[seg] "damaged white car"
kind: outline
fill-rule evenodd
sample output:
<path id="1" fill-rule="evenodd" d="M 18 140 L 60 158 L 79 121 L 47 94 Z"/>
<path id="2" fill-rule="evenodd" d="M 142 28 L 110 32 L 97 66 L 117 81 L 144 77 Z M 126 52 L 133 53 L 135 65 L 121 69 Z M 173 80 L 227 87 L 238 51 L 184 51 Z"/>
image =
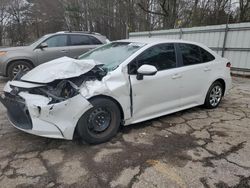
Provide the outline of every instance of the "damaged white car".
<path id="1" fill-rule="evenodd" d="M 86 142 L 95 144 L 104 142 L 115 136 L 121 125 L 129 125 L 203 104 L 208 108 L 214 108 L 218 106 L 223 96 L 231 86 L 230 63 L 205 46 L 196 43 L 179 40 L 151 39 L 130 39 L 113 42 L 84 54 L 77 59 L 65 57 L 40 65 L 26 74 L 19 73 L 13 81 L 8 82 L 0 99 L 7 109 L 9 120 L 15 127 L 26 132 L 45 137 L 58 138 L 72 140 L 77 133 Z"/>

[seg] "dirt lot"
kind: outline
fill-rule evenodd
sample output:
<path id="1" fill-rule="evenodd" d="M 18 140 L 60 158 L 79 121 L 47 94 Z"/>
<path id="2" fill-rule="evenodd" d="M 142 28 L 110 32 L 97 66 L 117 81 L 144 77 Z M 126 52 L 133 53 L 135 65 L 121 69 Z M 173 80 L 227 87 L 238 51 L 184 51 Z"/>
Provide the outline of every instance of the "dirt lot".
<path id="1" fill-rule="evenodd" d="M 6 117 L 6 112 L 0 104 L 0 187 L 99 187 L 190 187 L 195 188 L 206 187 L 250 187 L 250 79 L 234 78 L 234 86 L 229 95 L 225 97 L 220 107 L 214 110 L 207 110 L 200 108 L 195 108 L 131 126 L 123 128 L 113 140 L 107 143 L 95 146 L 82 144 L 78 141 L 68 141 L 42 138 L 24 133 L 12 127 Z M 1 92 L 5 81 L 1 79 L 0 88 Z"/>

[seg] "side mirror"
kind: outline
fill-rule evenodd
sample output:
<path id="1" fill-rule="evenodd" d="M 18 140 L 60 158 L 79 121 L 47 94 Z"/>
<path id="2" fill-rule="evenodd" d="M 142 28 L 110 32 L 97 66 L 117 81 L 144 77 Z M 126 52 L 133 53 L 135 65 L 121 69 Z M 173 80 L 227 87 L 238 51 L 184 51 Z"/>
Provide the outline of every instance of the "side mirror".
<path id="1" fill-rule="evenodd" d="M 48 44 L 44 42 L 45 43 L 41 43 L 39 47 L 41 49 L 49 47 L 48 46 Z"/>
<path id="2" fill-rule="evenodd" d="M 142 80 L 143 78 L 143 76 L 151 76 L 156 74 L 157 72 L 157 70 L 155 66 L 145 64 L 138 68 L 137 73 L 137 80 Z"/>

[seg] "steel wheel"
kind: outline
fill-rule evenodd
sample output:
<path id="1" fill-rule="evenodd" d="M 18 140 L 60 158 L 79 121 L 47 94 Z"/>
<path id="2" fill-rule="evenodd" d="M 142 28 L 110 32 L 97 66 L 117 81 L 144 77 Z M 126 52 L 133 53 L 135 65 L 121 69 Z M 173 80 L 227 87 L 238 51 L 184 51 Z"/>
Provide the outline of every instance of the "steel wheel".
<path id="1" fill-rule="evenodd" d="M 109 110 L 105 108 L 101 107 L 94 109 L 90 114 L 88 120 L 88 127 L 89 131 L 93 132 L 98 134 L 104 131 L 110 126 L 111 120 L 111 114 Z"/>
<path id="2" fill-rule="evenodd" d="M 209 98 L 209 101 L 211 105 L 212 106 L 214 107 L 218 105 L 221 100 L 222 96 L 222 88 L 218 85 L 216 86 L 211 90 Z"/>
<path id="3" fill-rule="evenodd" d="M 104 97 L 97 97 L 89 100 L 93 107 L 83 114 L 81 118 L 79 119 L 77 127 L 77 132 L 83 141 L 92 144 L 97 144 L 105 142 L 109 140 L 116 135 L 120 126 L 121 120 L 121 113 L 119 108 L 117 104 L 112 100 L 108 99 Z"/>

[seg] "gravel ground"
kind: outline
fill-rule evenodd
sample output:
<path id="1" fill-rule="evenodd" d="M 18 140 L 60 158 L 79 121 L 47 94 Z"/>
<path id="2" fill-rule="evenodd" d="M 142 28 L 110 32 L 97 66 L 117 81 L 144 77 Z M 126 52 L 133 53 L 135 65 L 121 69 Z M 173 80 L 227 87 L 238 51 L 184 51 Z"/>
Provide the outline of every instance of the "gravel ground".
<path id="1" fill-rule="evenodd" d="M 206 110 L 198 107 L 138 124 L 124 127 L 112 141 L 100 145 L 92 146 L 75 141 L 69 141 L 43 138 L 24 133 L 12 127 L 6 117 L 6 111 L 0 104 L 0 187 L 103 187 L 171 187 L 190 187 L 194 188 L 223 187 L 250 187 L 250 79 L 240 78 L 234 78 L 233 83 L 234 87 L 221 103 L 220 107 L 214 110 Z M 0 79 L 0 92 L 6 80 Z"/>

